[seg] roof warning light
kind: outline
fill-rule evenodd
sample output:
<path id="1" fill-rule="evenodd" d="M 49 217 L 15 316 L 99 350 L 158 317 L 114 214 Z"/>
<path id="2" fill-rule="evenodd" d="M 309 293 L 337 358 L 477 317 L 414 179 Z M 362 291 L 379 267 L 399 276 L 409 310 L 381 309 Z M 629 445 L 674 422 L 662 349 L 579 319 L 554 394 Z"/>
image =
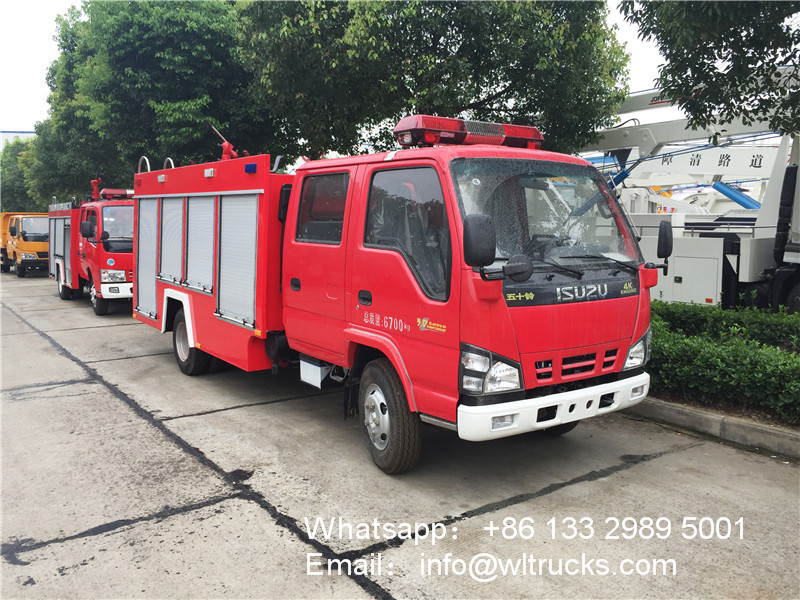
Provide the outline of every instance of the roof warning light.
<path id="1" fill-rule="evenodd" d="M 413 115 L 402 118 L 394 129 L 394 135 L 401 146 L 415 146 L 457 144 L 482 144 L 501 145 L 520 148 L 540 149 L 544 138 L 536 127 L 493 123 L 424 115 Z"/>

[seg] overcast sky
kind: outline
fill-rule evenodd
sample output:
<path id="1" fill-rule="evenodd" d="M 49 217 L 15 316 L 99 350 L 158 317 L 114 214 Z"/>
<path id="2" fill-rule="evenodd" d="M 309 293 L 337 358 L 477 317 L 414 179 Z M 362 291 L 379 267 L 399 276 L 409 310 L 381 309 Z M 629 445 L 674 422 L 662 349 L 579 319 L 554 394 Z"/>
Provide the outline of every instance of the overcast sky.
<path id="1" fill-rule="evenodd" d="M 47 119 L 48 113 L 46 75 L 48 67 L 59 55 L 54 40 L 56 15 L 65 14 L 71 5 L 79 6 L 79 2 L 72 0 L 3 0 L 0 4 L 0 131 L 32 131 L 35 123 Z M 620 27 L 619 37 L 631 55 L 631 73 L 630 90 L 637 91 L 652 88 L 657 72 L 657 66 L 663 61 L 653 45 L 643 43 L 637 39 L 636 30 L 624 23 L 612 7 L 612 21 Z"/>

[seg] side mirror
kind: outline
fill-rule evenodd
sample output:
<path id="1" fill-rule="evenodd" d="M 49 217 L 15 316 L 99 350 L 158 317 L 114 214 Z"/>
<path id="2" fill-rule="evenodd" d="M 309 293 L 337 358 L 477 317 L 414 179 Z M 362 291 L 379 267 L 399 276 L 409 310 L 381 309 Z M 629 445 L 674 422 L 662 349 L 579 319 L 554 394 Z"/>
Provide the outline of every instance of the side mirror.
<path id="1" fill-rule="evenodd" d="M 285 223 L 288 211 L 289 202 L 292 188 L 291 184 L 285 184 L 281 187 L 279 199 L 278 219 L 281 223 Z M 276 161 L 276 169 L 277 167 L 277 159 Z"/>
<path id="2" fill-rule="evenodd" d="M 9 229 L 9 233 L 11 237 L 16 237 L 17 235 L 17 230 L 16 226 L 11 226 Z"/>
<path id="3" fill-rule="evenodd" d="M 105 242 L 106 241 L 110 238 L 110 233 L 109 235 L 108 231 L 103 231 L 100 237 L 101 241 Z"/>
<path id="4" fill-rule="evenodd" d="M 672 254 L 673 248 L 673 233 L 670 221 L 661 221 L 659 224 L 659 232 L 657 244 L 657 257 L 664 260 L 664 264 L 658 265 L 651 263 L 646 263 L 644 268 L 654 269 L 659 268 L 663 269 L 663 273 L 666 277 L 668 273 L 668 257 Z"/>
<path id="5" fill-rule="evenodd" d="M 492 216 L 481 214 L 470 214 L 464 218 L 464 256 L 466 264 L 472 267 L 485 267 L 490 265 L 495 261 L 496 243 L 496 232 Z"/>
<path id="6" fill-rule="evenodd" d="M 661 221 L 659 225 L 659 230 L 657 246 L 657 256 L 661 259 L 665 259 L 672 255 L 673 247 L 673 233 L 670 221 Z"/>
<path id="7" fill-rule="evenodd" d="M 27 241 L 27 232 L 23 230 L 23 231 L 20 232 L 20 237 L 21 237 L 23 241 Z"/>
<path id="8" fill-rule="evenodd" d="M 94 228 L 91 222 L 86 221 L 81 222 L 80 231 L 81 236 L 85 238 L 93 238 L 95 233 Z"/>

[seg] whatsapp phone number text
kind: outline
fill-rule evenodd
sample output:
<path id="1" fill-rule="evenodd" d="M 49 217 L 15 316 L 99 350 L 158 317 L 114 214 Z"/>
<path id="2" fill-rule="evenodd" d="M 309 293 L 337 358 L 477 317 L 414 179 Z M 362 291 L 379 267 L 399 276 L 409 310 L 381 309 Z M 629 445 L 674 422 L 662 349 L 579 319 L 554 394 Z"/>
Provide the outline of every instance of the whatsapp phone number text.
<path id="1" fill-rule="evenodd" d="M 532 517 L 507 517 L 497 521 L 489 521 L 483 529 L 492 538 L 497 537 L 508 540 L 518 539 L 529 540 L 542 537 L 553 540 L 560 539 L 570 540 L 575 539 L 589 540 L 598 538 L 608 540 L 648 540 L 652 539 L 665 540 L 678 535 L 685 540 L 713 540 L 744 539 L 744 518 L 686 516 L 678 520 L 667 517 L 609 517 L 603 520 L 584 517 L 551 518 L 547 520 L 536 520 Z"/>

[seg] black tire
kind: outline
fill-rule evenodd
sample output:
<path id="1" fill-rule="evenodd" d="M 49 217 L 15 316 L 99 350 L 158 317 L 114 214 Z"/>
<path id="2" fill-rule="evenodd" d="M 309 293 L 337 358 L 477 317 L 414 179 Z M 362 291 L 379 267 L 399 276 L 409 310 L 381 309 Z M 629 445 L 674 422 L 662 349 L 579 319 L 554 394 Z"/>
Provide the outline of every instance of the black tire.
<path id="1" fill-rule="evenodd" d="M 0 272 L 5 273 L 9 272 L 10 270 L 10 265 L 3 262 L 4 263 L 0 264 Z"/>
<path id="2" fill-rule="evenodd" d="M 26 276 L 27 268 L 23 266 L 18 264 L 16 268 L 17 277 L 23 278 Z"/>
<path id="3" fill-rule="evenodd" d="M 59 296 L 62 300 L 68 300 L 72 299 L 73 295 L 73 290 L 65 285 L 62 281 L 60 270 L 60 267 L 56 267 L 56 277 L 57 285 Z"/>
<path id="4" fill-rule="evenodd" d="M 546 429 L 540 430 L 542 434 L 549 437 L 557 437 L 567 433 L 571 431 L 578 425 L 579 421 L 574 421 L 572 422 L 554 426 Z"/>
<path id="5" fill-rule="evenodd" d="M 103 298 L 97 296 L 94 283 L 90 280 L 89 284 L 90 288 L 90 300 L 95 314 L 99 316 L 108 315 L 110 302 Z"/>
<path id="6" fill-rule="evenodd" d="M 175 316 L 173 323 L 173 349 L 176 361 L 181 371 L 185 374 L 190 376 L 194 376 L 206 373 L 209 369 L 211 356 L 208 354 L 194 347 L 189 347 L 188 334 L 184 310 L 180 309 Z"/>
<path id="7" fill-rule="evenodd" d="M 800 283 L 796 283 L 793 287 L 788 294 L 786 300 L 785 304 L 788 310 L 788 314 L 800 313 Z"/>
<path id="8" fill-rule="evenodd" d="M 363 419 L 362 425 L 373 461 L 381 470 L 388 474 L 402 473 L 415 465 L 421 453 L 421 429 L 418 415 L 410 411 L 403 388 L 399 378 L 388 359 L 382 357 L 367 364 L 361 377 L 359 395 L 359 404 Z"/>

